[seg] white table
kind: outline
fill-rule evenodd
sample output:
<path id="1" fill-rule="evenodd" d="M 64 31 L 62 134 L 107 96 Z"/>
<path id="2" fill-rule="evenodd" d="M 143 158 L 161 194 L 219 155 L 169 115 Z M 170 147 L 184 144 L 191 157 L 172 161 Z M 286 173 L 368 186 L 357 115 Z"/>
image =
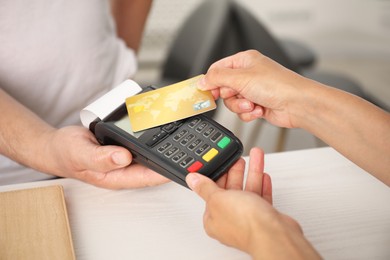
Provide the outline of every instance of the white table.
<path id="1" fill-rule="evenodd" d="M 202 228 L 203 202 L 190 191 L 174 183 L 170 183 L 159 187 L 131 190 L 112 191 L 98 188 L 70 179 L 59 179 L 48 181 L 5 186 L 0 186 L 1 191 L 59 184 L 64 187 L 70 222 L 77 259 L 249 259 L 248 255 L 223 245 L 207 236 Z M 300 222 L 307 237 L 325 259 L 390 259 L 390 189 L 330 148 L 314 149 L 266 155 L 266 171 L 272 176 L 274 191 L 274 205 L 281 211 L 290 215 Z"/>

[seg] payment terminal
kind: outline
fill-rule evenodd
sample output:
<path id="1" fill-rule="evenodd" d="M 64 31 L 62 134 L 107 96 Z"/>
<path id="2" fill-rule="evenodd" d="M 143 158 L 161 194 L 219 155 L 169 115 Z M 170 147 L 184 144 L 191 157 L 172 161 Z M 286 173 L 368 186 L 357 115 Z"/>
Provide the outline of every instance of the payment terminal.
<path id="1" fill-rule="evenodd" d="M 230 131 L 212 119 L 202 114 L 138 132 L 132 132 L 125 102 L 103 119 L 97 119 L 90 123 L 89 127 L 96 137 L 99 143 L 103 145 L 118 145 L 126 148 L 133 154 L 133 161 L 142 164 L 168 178 L 186 187 L 185 177 L 190 172 L 198 172 L 207 176 L 213 180 L 217 180 L 222 175 L 239 159 L 243 151 L 243 146 L 239 139 Z M 144 92 L 155 89 L 155 87 L 148 87 L 141 92 Z"/>

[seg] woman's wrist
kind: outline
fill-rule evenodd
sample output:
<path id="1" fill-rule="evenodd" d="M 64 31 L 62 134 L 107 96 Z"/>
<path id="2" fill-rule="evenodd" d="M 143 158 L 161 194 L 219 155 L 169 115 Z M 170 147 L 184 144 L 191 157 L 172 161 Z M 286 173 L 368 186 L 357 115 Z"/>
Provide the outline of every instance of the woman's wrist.
<path id="1" fill-rule="evenodd" d="M 294 128 L 300 128 L 308 130 L 312 126 L 318 118 L 319 113 L 325 109 L 324 105 L 323 100 L 328 98 L 327 87 L 319 83 L 303 77 L 300 77 L 295 83 L 295 91 L 293 96 L 289 98 L 288 109 L 290 116 L 291 123 Z"/>
<path id="2" fill-rule="evenodd" d="M 293 220 L 287 222 L 283 215 L 279 214 L 266 224 L 259 222 L 256 228 L 253 230 L 250 244 L 247 252 L 255 259 L 321 259 L 320 256 L 304 236 L 298 224 L 294 221 L 294 225 L 291 225 Z"/>

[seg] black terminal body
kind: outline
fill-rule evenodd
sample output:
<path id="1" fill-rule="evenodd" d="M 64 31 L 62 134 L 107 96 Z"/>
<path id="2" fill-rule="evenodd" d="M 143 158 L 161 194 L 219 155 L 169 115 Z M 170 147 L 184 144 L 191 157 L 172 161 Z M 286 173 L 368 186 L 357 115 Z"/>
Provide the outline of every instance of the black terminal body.
<path id="1" fill-rule="evenodd" d="M 123 104 L 105 118 L 103 120 L 97 119 L 90 124 L 90 129 L 95 135 L 99 143 L 103 145 L 118 145 L 126 148 L 132 153 L 134 162 L 140 163 L 166 177 L 186 187 L 185 177 L 190 172 L 198 172 L 207 176 L 215 181 L 222 175 L 241 157 L 243 150 L 242 142 L 231 132 L 210 118 L 204 115 L 198 115 L 157 127 L 134 133 L 132 132 L 125 102 Z M 142 91 L 145 92 L 155 88 L 149 87 Z"/>

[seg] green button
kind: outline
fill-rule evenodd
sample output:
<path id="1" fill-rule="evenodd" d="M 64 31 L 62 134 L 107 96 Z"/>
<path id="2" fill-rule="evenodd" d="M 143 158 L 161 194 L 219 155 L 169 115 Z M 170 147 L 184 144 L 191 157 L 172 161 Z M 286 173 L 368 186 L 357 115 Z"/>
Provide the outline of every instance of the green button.
<path id="1" fill-rule="evenodd" d="M 218 145 L 218 147 L 222 148 L 222 149 L 226 147 L 231 141 L 232 140 L 228 137 L 226 136 L 224 137 L 219 141 L 217 145 Z"/>

